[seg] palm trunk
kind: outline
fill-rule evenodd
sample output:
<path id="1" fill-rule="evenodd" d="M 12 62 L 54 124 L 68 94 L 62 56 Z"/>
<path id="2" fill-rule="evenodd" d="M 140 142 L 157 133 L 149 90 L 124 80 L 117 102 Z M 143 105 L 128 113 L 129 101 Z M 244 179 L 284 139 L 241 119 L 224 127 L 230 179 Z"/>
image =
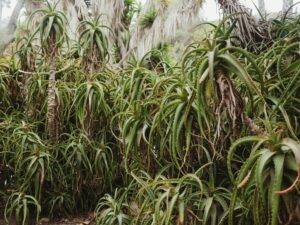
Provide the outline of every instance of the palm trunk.
<path id="1" fill-rule="evenodd" d="M 99 18 L 97 17 L 101 16 L 101 23 L 106 26 L 110 28 L 112 32 L 106 29 L 104 31 L 106 34 L 108 38 L 108 47 L 111 49 L 114 44 L 117 44 L 121 50 L 120 52 L 121 56 L 121 58 L 125 56 L 127 49 L 124 49 L 124 45 L 122 42 L 122 31 L 123 31 L 125 27 L 122 20 L 124 13 L 125 9 L 125 5 L 123 0 L 93 0 L 91 1 L 91 5 L 92 13 L 94 18 Z"/>
<path id="2" fill-rule="evenodd" d="M 27 17 L 29 18 L 36 10 L 41 8 L 45 5 L 43 1 L 39 0 L 32 1 L 30 0 L 26 0 L 25 3 L 25 12 Z M 41 13 L 38 13 L 34 15 L 29 22 L 30 22 L 30 28 L 34 30 L 35 30 L 38 25 L 40 24 L 42 15 Z"/>
<path id="3" fill-rule="evenodd" d="M 233 23 L 236 19 L 237 21 L 235 28 L 235 32 L 241 41 L 241 43 L 244 47 L 252 46 L 249 50 L 256 51 L 258 50 L 256 44 L 261 42 L 269 38 L 266 31 L 265 27 L 261 23 L 260 25 L 252 15 L 249 9 L 244 6 L 237 0 L 218 0 L 218 2 L 225 15 L 239 14 L 231 17 Z"/>
<path id="4" fill-rule="evenodd" d="M 88 8 L 84 0 L 73 0 L 73 3 L 75 8 L 77 12 L 77 16 L 79 20 L 79 21 L 86 20 L 87 20 L 89 16 L 88 15 Z"/>
<path id="5" fill-rule="evenodd" d="M 157 15 L 152 24 L 151 27 L 142 28 L 139 23 L 135 23 L 131 29 L 132 37 L 130 41 L 130 48 L 134 50 L 137 58 L 140 59 L 148 52 L 153 48 L 155 48 L 161 44 L 169 43 L 170 42 L 176 40 L 176 34 L 178 30 L 186 32 L 192 27 L 196 25 L 200 20 L 199 16 L 199 12 L 204 1 L 200 0 L 185 0 L 163 1 L 156 1 L 148 0 L 142 10 L 141 14 L 143 15 L 151 10 L 155 9 Z"/>
<path id="6" fill-rule="evenodd" d="M 66 26 L 66 31 L 67 29 L 68 36 L 71 41 L 75 41 L 78 37 L 78 31 L 77 29 L 79 25 L 82 20 L 87 20 L 88 18 L 88 8 L 84 0 L 54 0 L 57 4 L 57 10 L 64 12 L 68 22 L 68 26 Z"/>
<path id="7" fill-rule="evenodd" d="M 51 140 L 57 139 L 58 137 L 58 133 L 57 114 L 57 105 L 55 89 L 56 89 L 56 68 L 54 60 L 51 60 L 50 63 L 50 70 L 48 88 L 48 100 L 47 119 L 47 127 L 48 135 Z"/>

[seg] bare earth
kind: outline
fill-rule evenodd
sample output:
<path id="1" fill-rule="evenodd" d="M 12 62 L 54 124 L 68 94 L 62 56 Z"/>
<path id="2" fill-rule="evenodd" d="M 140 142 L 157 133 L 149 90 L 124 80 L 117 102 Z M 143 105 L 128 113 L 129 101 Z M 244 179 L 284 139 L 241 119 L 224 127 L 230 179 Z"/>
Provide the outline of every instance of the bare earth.
<path id="1" fill-rule="evenodd" d="M 51 220 L 51 221 L 47 218 L 41 218 L 40 223 L 39 221 L 38 225 L 95 225 L 95 222 L 93 214 L 94 213 L 90 213 L 86 215 L 71 216 L 68 218 L 61 219 L 55 220 Z M 16 224 L 14 220 L 10 221 L 9 224 L 6 223 L 4 219 L 0 219 L 0 225 L 16 225 Z M 34 224 L 33 222 L 32 224 Z"/>

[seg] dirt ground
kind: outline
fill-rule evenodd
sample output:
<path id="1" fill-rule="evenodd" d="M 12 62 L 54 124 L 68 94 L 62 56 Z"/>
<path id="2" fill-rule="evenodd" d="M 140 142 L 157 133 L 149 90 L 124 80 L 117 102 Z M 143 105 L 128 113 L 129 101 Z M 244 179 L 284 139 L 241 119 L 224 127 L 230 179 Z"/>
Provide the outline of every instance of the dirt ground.
<path id="1" fill-rule="evenodd" d="M 39 223 L 37 224 L 40 225 L 96 225 L 93 213 L 89 213 L 89 214 L 77 216 L 71 216 L 67 218 L 62 219 L 50 220 L 47 218 L 41 218 Z M 4 219 L 1 218 L 0 221 L 0 225 L 16 225 L 16 221 L 12 220 L 7 224 Z M 32 224 L 35 224 L 33 221 Z"/>

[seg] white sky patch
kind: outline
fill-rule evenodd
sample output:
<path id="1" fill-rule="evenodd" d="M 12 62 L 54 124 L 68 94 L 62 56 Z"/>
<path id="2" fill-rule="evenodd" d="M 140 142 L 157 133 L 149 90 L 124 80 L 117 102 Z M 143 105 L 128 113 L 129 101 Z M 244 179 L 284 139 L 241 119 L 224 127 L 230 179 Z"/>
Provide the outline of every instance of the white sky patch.
<path id="1" fill-rule="evenodd" d="M 217 6 L 217 4 L 215 0 L 206 0 L 203 7 L 202 6 L 202 11 L 204 18 L 205 19 L 209 20 L 209 21 L 218 19 L 219 17 L 220 11 Z M 268 13 L 281 11 L 282 9 L 283 0 L 265 0 L 265 4 L 267 12 Z M 241 3 L 246 6 L 252 10 L 253 14 L 257 14 L 257 11 L 255 5 L 258 6 L 258 0 L 240 0 Z M 300 4 L 295 6 L 295 11 L 299 12 L 300 8 Z M 299 0 L 297 1 L 294 0 L 294 3 L 299 2 L 300 2 Z"/>
<path id="2" fill-rule="evenodd" d="M 15 7 L 15 5 L 17 1 L 15 0 L 11 0 L 10 8 L 8 8 L 4 7 L 2 13 L 3 13 L 2 17 L 3 15 L 3 19 L 6 19 L 10 17 L 14 7 Z"/>
<path id="3" fill-rule="evenodd" d="M 204 18 L 205 19 L 209 20 L 209 21 L 218 19 L 219 17 L 219 10 L 216 3 L 216 0 L 206 0 L 202 9 L 202 13 L 201 14 Z M 267 12 L 279 12 L 282 8 L 282 4 L 283 0 L 265 0 L 265 4 L 266 6 Z M 240 0 L 240 2 L 251 9 L 252 9 L 254 14 L 257 14 L 256 11 L 254 4 L 258 4 L 258 0 Z M 3 18 L 9 18 L 15 5 L 17 0 L 11 0 L 11 7 L 9 8 L 4 8 L 3 11 Z M 300 4 L 295 7 L 295 11 L 300 11 Z M 144 2 L 147 0 L 140 0 L 138 1 Z M 300 0 L 294 1 L 295 2 L 300 2 Z"/>

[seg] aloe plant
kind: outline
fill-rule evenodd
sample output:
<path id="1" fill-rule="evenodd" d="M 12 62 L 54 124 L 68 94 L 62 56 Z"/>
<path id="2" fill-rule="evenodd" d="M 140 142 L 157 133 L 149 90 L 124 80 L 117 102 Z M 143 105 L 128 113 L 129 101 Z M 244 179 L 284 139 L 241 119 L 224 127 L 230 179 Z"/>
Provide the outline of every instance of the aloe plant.
<path id="1" fill-rule="evenodd" d="M 81 30 L 79 40 L 79 54 L 82 58 L 84 66 L 92 75 L 98 67 L 104 66 L 107 61 L 109 61 L 109 56 L 110 56 L 108 48 L 109 48 L 108 43 L 108 39 L 105 30 L 111 32 L 110 28 L 106 26 L 101 24 L 100 16 L 96 19 L 91 21 L 84 21 L 80 24 L 78 29 Z M 90 79 L 90 77 L 87 78 Z"/>
<path id="2" fill-rule="evenodd" d="M 262 210 L 268 210 L 268 214 L 264 214 L 261 218 L 259 210 L 254 212 L 258 215 L 253 215 L 254 218 L 258 218 L 257 224 L 262 223 L 268 223 L 274 225 L 278 224 L 278 218 L 280 202 L 282 202 L 280 195 L 289 194 L 296 186 L 299 181 L 300 159 L 299 143 L 289 138 L 282 138 L 279 134 L 274 134 L 270 136 L 253 137 L 243 138 L 233 144 L 228 155 L 227 166 L 228 164 L 228 172 L 234 185 L 234 190 L 231 203 L 231 207 L 229 213 L 229 224 L 233 224 L 233 212 L 238 192 L 243 190 L 244 187 L 249 186 L 253 186 L 253 182 L 255 185 L 258 198 L 258 202 L 261 206 Z M 249 158 L 244 162 L 235 179 L 231 168 L 234 152 L 239 145 L 248 142 L 252 142 L 257 143 L 251 152 Z M 287 171 L 293 171 L 297 175 L 293 184 L 289 187 L 286 186 L 285 180 L 290 180 L 292 173 Z M 285 175 L 289 175 L 286 178 Z"/>
<path id="3" fill-rule="evenodd" d="M 182 225 L 193 224 L 213 225 L 230 224 L 299 224 L 299 188 L 300 170 L 299 127 L 300 115 L 297 107 L 299 102 L 299 17 L 273 20 L 270 24 L 272 40 L 265 43 L 256 43 L 259 54 L 252 54 L 252 46 L 241 46 L 234 32 L 236 25 L 234 18 L 243 15 L 237 14 L 226 17 L 218 24 L 205 24 L 213 29 L 206 37 L 187 46 L 181 58 L 172 56 L 163 45 L 150 51 L 140 59 L 128 54 L 128 61 L 116 65 L 113 59 L 111 43 L 119 43 L 119 40 L 107 40 L 114 36 L 101 18 L 82 22 L 77 30 L 80 34 L 76 43 L 70 47 L 66 33 L 67 21 L 62 13 L 55 10 L 55 6 L 48 3 L 48 7 L 35 11 L 43 15 L 40 25 L 30 36 L 20 39 L 13 54 L 0 59 L 0 161 L 1 197 L 6 203 L 5 218 L 16 216 L 18 224 L 32 224 L 31 217 L 37 220 L 40 214 L 53 218 L 62 217 L 95 209 L 95 220 L 97 224 L 178 224 Z M 132 1 L 126 1 L 128 13 L 132 10 Z"/>
<path id="4" fill-rule="evenodd" d="M 57 102 L 55 94 L 56 82 L 56 66 L 55 61 L 57 56 L 59 52 L 59 48 L 63 46 L 67 38 L 65 25 L 67 20 L 65 16 L 62 12 L 56 10 L 56 5 L 51 5 L 47 0 L 47 9 L 39 9 L 35 11 L 32 15 L 33 16 L 38 13 L 42 13 L 43 16 L 40 24 L 32 36 L 32 40 L 38 33 L 40 37 L 40 41 L 43 53 L 47 56 L 46 60 L 49 64 L 49 78 L 48 87 L 47 94 L 48 92 L 47 109 L 47 128 L 49 137 L 53 139 L 57 138 L 59 134 L 58 127 L 59 125 L 57 119 Z"/>
<path id="5" fill-rule="evenodd" d="M 25 225 L 29 223 L 30 211 L 29 207 L 30 205 L 34 206 L 34 207 L 36 211 L 36 222 L 38 222 L 39 215 L 41 211 L 41 207 L 37 200 L 33 197 L 29 195 L 27 195 L 23 193 L 14 193 L 9 197 L 5 210 L 5 216 L 6 222 L 8 222 L 8 218 L 11 217 L 13 212 L 15 211 L 16 215 L 17 223 L 20 224 Z"/>

